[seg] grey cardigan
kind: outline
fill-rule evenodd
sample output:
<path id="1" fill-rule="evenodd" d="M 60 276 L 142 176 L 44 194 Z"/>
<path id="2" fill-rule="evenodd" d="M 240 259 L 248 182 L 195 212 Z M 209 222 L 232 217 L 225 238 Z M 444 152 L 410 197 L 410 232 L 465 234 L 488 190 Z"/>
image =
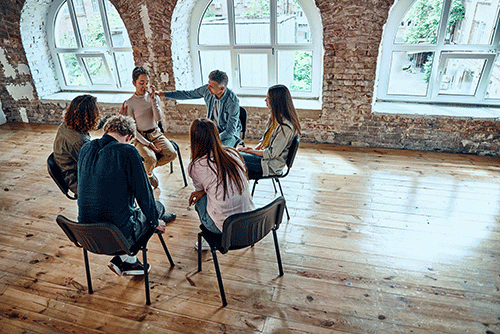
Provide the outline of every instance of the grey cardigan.
<path id="1" fill-rule="evenodd" d="M 283 125 L 278 125 L 274 131 L 272 132 L 269 146 L 263 151 L 263 155 L 261 162 L 263 172 L 263 176 L 276 175 L 280 175 L 285 167 L 290 146 L 294 137 L 297 133 L 290 122 L 285 119 Z"/>

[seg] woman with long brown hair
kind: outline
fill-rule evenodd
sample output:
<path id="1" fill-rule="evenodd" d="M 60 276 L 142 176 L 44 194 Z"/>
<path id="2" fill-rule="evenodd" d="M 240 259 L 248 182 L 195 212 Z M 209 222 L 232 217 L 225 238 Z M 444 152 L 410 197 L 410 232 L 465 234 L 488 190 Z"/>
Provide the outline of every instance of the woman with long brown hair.
<path id="1" fill-rule="evenodd" d="M 87 94 L 78 96 L 73 99 L 65 112 L 63 120 L 58 129 L 53 145 L 54 157 L 55 161 L 62 171 L 66 182 L 73 193 L 77 194 L 77 159 L 80 148 L 91 139 L 88 131 L 95 129 L 98 124 L 100 119 L 100 115 L 96 97 Z"/>
<path id="2" fill-rule="evenodd" d="M 189 174 L 193 181 L 195 188 L 189 199 L 189 205 L 196 204 L 195 208 L 199 215 L 201 223 L 210 231 L 214 233 L 222 233 L 224 220 L 232 214 L 250 211 L 255 208 L 250 194 L 248 180 L 246 174 L 246 168 L 240 154 L 233 148 L 222 146 L 217 127 L 210 119 L 195 119 L 190 127 L 191 153 L 191 162 L 188 168 Z"/>
<path id="3" fill-rule="evenodd" d="M 270 111 L 270 115 L 264 135 L 259 143 L 255 148 L 247 147 L 238 148 L 244 160 L 250 175 L 255 174 L 266 176 L 271 175 L 279 175 L 285 167 L 289 149 L 293 139 L 296 135 L 300 135 L 301 129 L 299 119 L 293 104 L 291 95 L 287 87 L 283 85 L 276 85 L 269 88 L 265 102 Z"/>

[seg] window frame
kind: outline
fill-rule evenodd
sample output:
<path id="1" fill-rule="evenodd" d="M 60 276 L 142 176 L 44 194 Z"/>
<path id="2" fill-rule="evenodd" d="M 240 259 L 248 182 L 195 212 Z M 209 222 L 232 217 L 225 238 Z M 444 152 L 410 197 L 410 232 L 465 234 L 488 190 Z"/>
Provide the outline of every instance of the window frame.
<path id="1" fill-rule="evenodd" d="M 486 94 L 490 77 L 493 69 L 493 65 L 498 59 L 500 52 L 500 10 L 497 16 L 490 44 L 446 44 L 445 39 L 448 19 L 451 8 L 452 0 L 443 0 L 444 3 L 437 32 L 437 40 L 435 44 L 427 43 L 416 44 L 394 43 L 398 27 L 407 12 L 418 0 L 400 0 L 394 4 L 385 27 L 378 60 L 377 75 L 374 98 L 374 103 L 381 102 L 418 102 L 434 104 L 467 105 L 500 106 L 500 99 L 486 98 Z M 426 96 L 416 96 L 400 94 L 387 94 L 391 67 L 392 53 L 397 51 L 415 53 L 430 52 L 434 54 L 428 89 Z M 477 93 L 473 96 L 439 94 L 444 57 L 459 58 L 472 59 L 487 59 L 478 86 Z"/>
<path id="2" fill-rule="evenodd" d="M 133 51 L 132 46 L 122 47 L 115 47 L 113 43 L 104 0 L 96 0 L 99 7 L 103 31 L 107 46 L 101 47 L 84 47 L 82 32 L 79 28 L 78 23 L 78 15 L 75 10 L 74 0 L 56 0 L 51 4 L 48 15 L 47 33 L 50 52 L 54 60 L 56 74 L 59 85 L 62 90 L 67 91 L 102 92 L 133 92 L 135 88 L 131 85 L 121 84 L 126 80 L 120 77 L 116 54 L 123 52 L 129 53 L 133 56 Z M 62 7 L 66 2 L 76 43 L 76 47 L 57 47 L 55 39 L 55 31 L 57 16 Z M 63 69 L 64 65 L 61 64 L 60 54 L 75 54 L 86 82 L 86 85 L 69 85 Z M 109 78 L 109 84 L 93 84 L 89 74 L 88 69 L 84 64 L 83 58 L 102 58 Z M 90 6 L 94 9 L 93 0 Z M 128 33 L 125 28 L 125 33 Z"/>
<path id="3" fill-rule="evenodd" d="M 280 44 L 276 42 L 277 34 L 277 0 L 270 0 L 270 18 L 271 40 L 269 44 L 252 44 L 244 45 L 236 43 L 234 4 L 238 3 L 237 0 L 221 0 L 227 1 L 228 15 L 229 45 L 199 45 L 198 40 L 199 32 L 205 11 L 211 4 L 212 0 L 200 0 L 194 5 L 190 21 L 190 35 L 189 42 L 192 53 L 191 58 L 195 85 L 200 86 L 208 82 L 208 78 L 202 78 L 203 73 L 201 68 L 200 51 L 215 50 L 226 50 L 230 51 L 231 67 L 231 72 L 227 74 L 229 78 L 229 85 L 234 92 L 240 96 L 257 97 L 266 96 L 268 87 L 264 88 L 241 88 L 240 75 L 238 65 L 238 54 L 245 53 L 267 53 L 272 54 L 268 61 L 270 67 L 269 76 L 269 86 L 279 83 L 277 79 L 278 75 L 277 53 L 282 50 L 305 51 L 312 52 L 311 91 L 303 91 L 290 90 L 293 98 L 317 99 L 321 98 L 323 59 L 322 27 L 319 12 L 312 1 L 297 0 L 303 11 L 308 21 L 311 33 L 311 43 L 293 44 Z"/>

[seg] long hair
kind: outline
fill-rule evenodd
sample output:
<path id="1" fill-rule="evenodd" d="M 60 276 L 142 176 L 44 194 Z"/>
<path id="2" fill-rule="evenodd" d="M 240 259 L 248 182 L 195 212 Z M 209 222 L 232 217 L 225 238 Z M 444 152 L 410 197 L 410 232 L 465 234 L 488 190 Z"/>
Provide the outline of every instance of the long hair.
<path id="1" fill-rule="evenodd" d="M 294 129 L 301 135 L 301 128 L 300 123 L 295 107 L 294 107 L 291 95 L 288 89 L 285 85 L 278 84 L 278 85 L 271 86 L 268 90 L 269 103 L 271 108 L 271 115 L 268 126 L 276 119 L 279 124 L 283 126 L 283 120 L 286 119 L 291 122 Z"/>
<path id="2" fill-rule="evenodd" d="M 64 122 L 70 129 L 81 132 L 87 134 L 88 132 L 96 127 L 100 119 L 99 109 L 97 105 L 97 98 L 91 95 L 86 94 L 78 96 L 72 100 L 64 115 Z"/>
<path id="3" fill-rule="evenodd" d="M 244 188 L 244 184 L 243 180 L 240 176 L 240 170 L 246 175 L 246 170 L 241 160 L 238 164 L 237 159 L 229 154 L 228 151 L 236 152 L 242 161 L 240 154 L 235 149 L 228 147 L 224 147 L 221 142 L 217 128 L 214 122 L 208 119 L 196 119 L 192 122 L 190 130 L 191 152 L 191 159 L 190 172 L 194 162 L 206 156 L 208 161 L 215 164 L 215 170 L 209 163 L 209 166 L 216 175 L 218 180 L 217 187 L 223 186 L 223 200 L 225 200 L 228 193 L 228 189 L 229 183 L 236 185 L 240 195 Z"/>

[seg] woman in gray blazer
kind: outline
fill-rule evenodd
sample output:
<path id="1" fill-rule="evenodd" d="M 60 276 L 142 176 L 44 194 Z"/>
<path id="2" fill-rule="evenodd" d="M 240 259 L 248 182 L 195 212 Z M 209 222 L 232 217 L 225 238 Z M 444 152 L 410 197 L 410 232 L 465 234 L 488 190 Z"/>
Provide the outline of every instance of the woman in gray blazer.
<path id="1" fill-rule="evenodd" d="M 293 104 L 290 92 L 286 86 L 282 85 L 276 85 L 269 88 L 267 93 L 266 104 L 271 113 L 268 121 L 264 135 L 259 143 L 255 148 L 247 147 L 238 148 L 247 166 L 250 177 L 255 174 L 265 176 L 281 174 L 285 166 L 290 146 L 293 138 L 301 133 L 300 122 Z"/>

